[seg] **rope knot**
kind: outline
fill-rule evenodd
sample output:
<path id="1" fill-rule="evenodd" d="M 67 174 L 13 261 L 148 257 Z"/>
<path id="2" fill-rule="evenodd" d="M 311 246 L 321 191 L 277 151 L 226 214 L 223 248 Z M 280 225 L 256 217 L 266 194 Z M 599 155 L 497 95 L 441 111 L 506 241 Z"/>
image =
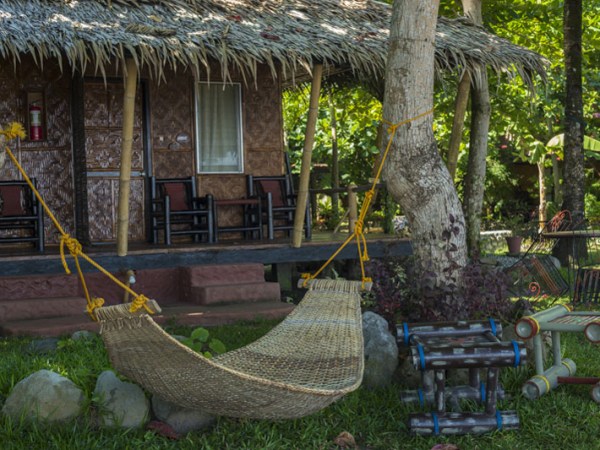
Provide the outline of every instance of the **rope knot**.
<path id="1" fill-rule="evenodd" d="M 67 263 L 64 249 L 67 248 L 72 256 L 76 259 L 82 252 L 82 246 L 77 239 L 73 238 L 68 234 L 61 234 L 60 245 L 60 254 L 62 263 L 66 273 L 69 274 L 71 273 Z"/>
<path id="2" fill-rule="evenodd" d="M 355 235 L 362 235 L 363 233 L 363 226 L 364 224 L 362 219 L 358 219 L 355 223 L 355 227 L 354 232 Z"/>
<path id="3" fill-rule="evenodd" d="M 148 307 L 147 302 L 149 300 L 145 295 L 141 294 L 135 297 L 132 302 L 129 311 L 133 313 L 134 312 L 138 311 L 139 309 L 143 308 L 149 313 L 154 315 L 154 311 L 150 308 Z"/>
<path id="4" fill-rule="evenodd" d="M 63 242 L 64 241 L 65 245 L 69 251 L 72 256 L 76 256 L 81 254 L 82 250 L 82 246 L 81 245 L 77 239 L 70 237 L 68 234 L 62 237 Z"/>
<path id="5" fill-rule="evenodd" d="M 104 304 L 104 299 L 99 297 L 94 297 L 89 301 L 87 306 L 86 309 L 87 312 L 92 319 L 96 321 L 97 319 L 94 311 L 98 308 L 102 307 Z"/>

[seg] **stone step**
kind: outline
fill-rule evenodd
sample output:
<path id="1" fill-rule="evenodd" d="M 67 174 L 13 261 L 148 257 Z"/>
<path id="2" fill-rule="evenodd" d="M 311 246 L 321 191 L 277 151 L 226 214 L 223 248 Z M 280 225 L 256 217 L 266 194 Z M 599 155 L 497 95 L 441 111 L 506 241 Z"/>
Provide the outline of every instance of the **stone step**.
<path id="1" fill-rule="evenodd" d="M 213 326 L 231 324 L 241 321 L 247 321 L 260 318 L 267 319 L 281 319 L 288 315 L 293 309 L 294 305 L 281 302 L 270 302 L 265 302 L 211 306 L 203 306 L 181 303 L 164 306 L 162 314 L 153 317 L 158 324 L 163 324 L 168 321 L 183 325 L 194 326 Z M 23 336 L 52 337 L 72 334 L 74 331 L 85 330 L 99 332 L 99 324 L 91 320 L 87 314 L 81 314 L 59 317 L 12 321 L 0 323 L 0 336 Z"/>
<path id="2" fill-rule="evenodd" d="M 202 286 L 192 286 L 189 292 L 190 296 L 186 300 L 192 303 L 196 303 L 202 305 L 212 305 L 236 303 L 273 302 L 279 302 L 281 298 L 279 283 L 267 282 L 263 282 Z"/>
<path id="3" fill-rule="evenodd" d="M 86 306 L 86 301 L 84 297 L 60 297 L 58 298 L 37 298 L 0 301 L 0 323 L 14 321 L 53 317 L 81 315 L 85 312 Z"/>

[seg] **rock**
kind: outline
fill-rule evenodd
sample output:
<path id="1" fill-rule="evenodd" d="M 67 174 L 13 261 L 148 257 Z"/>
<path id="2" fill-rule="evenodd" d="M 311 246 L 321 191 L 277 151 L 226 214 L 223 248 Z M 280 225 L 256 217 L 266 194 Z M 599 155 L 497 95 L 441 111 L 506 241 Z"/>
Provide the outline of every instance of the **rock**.
<path id="1" fill-rule="evenodd" d="M 143 391 L 140 387 L 132 383 L 124 382 L 118 379 L 114 372 L 110 371 L 104 371 L 99 375 L 94 392 L 94 397 L 98 406 L 98 420 L 100 425 L 109 427 L 138 428 L 143 426 L 149 418 L 150 404 Z"/>
<path id="2" fill-rule="evenodd" d="M 27 348 L 28 353 L 43 354 L 55 352 L 58 347 L 59 338 L 46 338 L 44 339 L 40 339 L 32 341 Z"/>
<path id="3" fill-rule="evenodd" d="M 74 341 L 81 340 L 93 339 L 96 335 L 95 333 L 85 330 L 81 330 L 73 333 L 71 337 Z"/>
<path id="4" fill-rule="evenodd" d="M 23 417 L 30 419 L 38 419 L 50 422 L 62 422 L 72 420 L 79 416 L 82 412 L 85 401 L 85 396 L 82 390 L 75 385 L 72 381 L 54 372 L 47 370 L 40 370 L 25 378 L 15 385 L 3 406 L 2 413 L 9 416 L 17 422 Z"/>
<path id="5" fill-rule="evenodd" d="M 396 341 L 393 335 L 389 331 L 387 321 L 380 316 L 372 312 L 368 311 L 363 314 L 363 328 L 365 355 L 365 368 L 363 380 L 363 385 L 368 388 L 375 388 L 384 387 L 390 385 L 392 381 L 392 377 L 398 364 L 398 349 Z"/>
<path id="6" fill-rule="evenodd" d="M 178 434 L 184 435 L 192 431 L 197 431 L 204 430 L 214 425 L 216 421 L 216 417 L 200 410 L 193 410 L 184 408 L 169 402 L 155 395 L 153 395 L 151 402 L 153 411 L 156 418 L 170 426 Z"/>

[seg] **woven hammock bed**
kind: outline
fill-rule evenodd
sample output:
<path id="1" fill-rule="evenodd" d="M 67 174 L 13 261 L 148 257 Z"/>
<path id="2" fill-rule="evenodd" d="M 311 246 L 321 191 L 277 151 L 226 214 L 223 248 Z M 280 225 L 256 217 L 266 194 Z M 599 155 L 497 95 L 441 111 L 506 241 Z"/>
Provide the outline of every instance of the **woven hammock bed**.
<path id="1" fill-rule="evenodd" d="M 265 419 L 285 419 L 301 417 L 314 413 L 354 390 L 361 384 L 364 366 L 362 324 L 360 305 L 361 282 L 340 280 L 311 280 L 308 291 L 301 302 L 288 317 L 266 335 L 245 347 L 208 359 L 188 348 L 169 335 L 145 313 L 129 313 L 129 304 L 99 308 L 96 313 L 101 326 L 101 333 L 113 367 L 121 373 L 163 399 L 186 408 L 203 410 L 216 415 Z M 160 310 L 156 302 L 150 300 L 149 307 Z"/>

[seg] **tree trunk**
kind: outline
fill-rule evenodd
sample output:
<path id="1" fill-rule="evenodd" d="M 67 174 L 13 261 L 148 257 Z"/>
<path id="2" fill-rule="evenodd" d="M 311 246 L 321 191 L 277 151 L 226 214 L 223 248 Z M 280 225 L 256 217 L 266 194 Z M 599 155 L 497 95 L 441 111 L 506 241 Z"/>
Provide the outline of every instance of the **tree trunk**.
<path id="1" fill-rule="evenodd" d="M 481 223 L 481 216 L 485 186 L 487 149 L 488 143 L 489 124 L 491 113 L 488 84 L 487 72 L 485 67 L 481 67 L 476 70 L 472 85 L 472 100 L 471 105 L 472 113 L 468 165 L 464 198 L 466 221 L 468 250 L 471 255 L 478 254 L 479 250 Z M 466 15 L 477 25 L 483 25 L 482 8 L 482 0 L 463 0 L 463 8 Z"/>
<path id="2" fill-rule="evenodd" d="M 564 46 L 566 81 L 565 92 L 566 96 L 565 101 L 564 170 L 563 204 L 562 208 L 571 211 L 572 220 L 576 223 L 580 223 L 584 215 L 584 164 L 583 141 L 584 133 L 582 83 L 582 0 L 565 0 L 564 5 Z M 557 255 L 563 262 L 568 260 L 567 256 L 572 247 L 565 244 L 558 246 Z"/>
<path id="3" fill-rule="evenodd" d="M 564 155 L 564 199 L 563 208 L 571 211 L 572 216 L 582 217 L 584 213 L 584 164 L 583 141 L 584 131 L 582 85 L 582 0 L 565 0 L 564 5 L 564 45 L 566 80 Z"/>
<path id="4" fill-rule="evenodd" d="M 542 156 L 541 160 L 537 163 L 538 171 L 539 197 L 538 223 L 536 229 L 541 231 L 543 224 L 547 221 L 546 214 L 546 208 L 547 204 L 546 199 L 546 193 L 545 170 L 545 156 Z"/>
<path id="5" fill-rule="evenodd" d="M 332 91 L 329 90 L 328 100 L 331 118 L 331 128 L 332 150 L 332 189 L 339 189 L 339 157 L 338 150 L 337 129 L 336 110 Z M 339 193 L 335 192 L 332 195 L 332 206 L 333 222 L 336 223 L 339 221 Z"/>
<path id="6" fill-rule="evenodd" d="M 468 104 L 471 81 L 470 73 L 465 71 L 462 76 L 458 86 L 457 95 L 456 94 L 453 122 L 448 150 L 447 159 L 446 163 L 452 179 L 455 179 L 456 175 L 457 163 L 460 148 L 460 144 L 462 140 L 465 116 Z"/>
<path id="7" fill-rule="evenodd" d="M 466 265 L 466 250 L 464 221 L 460 203 L 451 177 L 438 152 L 432 128 L 432 115 L 426 115 L 398 128 L 384 171 L 384 176 L 389 192 L 401 206 L 407 217 L 411 228 L 413 249 L 421 275 L 428 274 L 431 282 L 437 285 L 461 284 L 461 268 Z M 383 115 L 388 122 L 395 123 L 418 116 L 433 108 L 434 57 L 434 42 L 439 0 L 429 2 L 413 1 L 398 1 L 394 2 L 387 63 Z"/>
<path id="8" fill-rule="evenodd" d="M 485 67 L 476 70 L 480 72 L 477 77 L 477 81 L 472 88 L 472 109 L 469 154 L 464 197 L 464 201 L 467 231 L 467 238 L 469 253 L 473 255 L 479 252 L 481 217 L 485 184 L 488 136 L 491 111 L 486 71 Z"/>

